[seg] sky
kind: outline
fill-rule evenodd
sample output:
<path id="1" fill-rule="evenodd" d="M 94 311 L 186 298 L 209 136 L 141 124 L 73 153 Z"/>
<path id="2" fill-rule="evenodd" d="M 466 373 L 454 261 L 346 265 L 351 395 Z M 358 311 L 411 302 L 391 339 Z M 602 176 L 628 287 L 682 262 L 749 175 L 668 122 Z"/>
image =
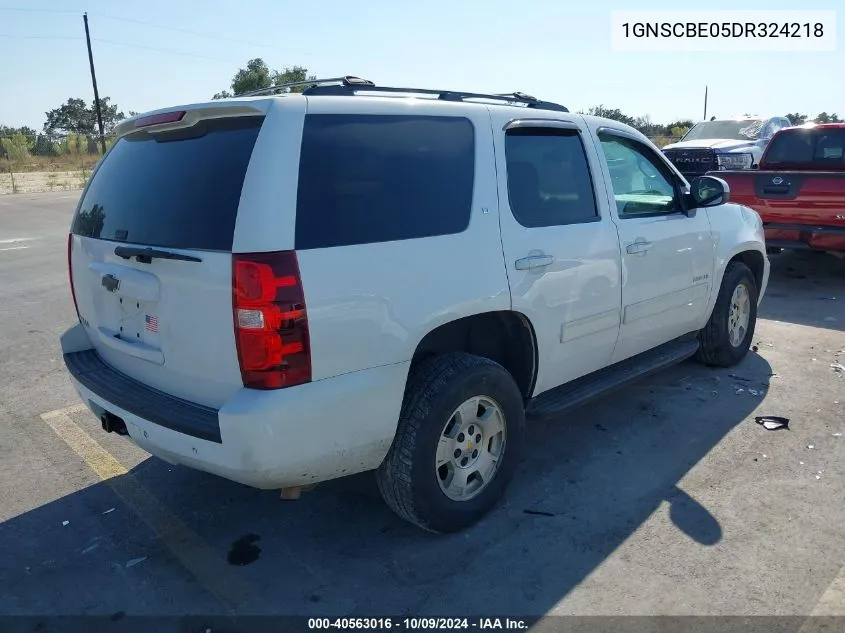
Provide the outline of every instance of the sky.
<path id="1" fill-rule="evenodd" d="M 836 112 L 845 117 L 845 42 L 840 34 L 836 53 L 612 53 L 609 16 L 612 10 L 680 8 L 668 1 L 570 0 L 358 0 L 246 0 L 226 2 L 215 0 L 145 0 L 144 4 L 115 0 L 0 0 L 0 124 L 42 129 L 46 112 L 73 97 L 93 100 L 82 13 L 88 11 L 100 95 L 110 97 L 124 112 L 148 110 L 209 99 L 214 93 L 228 88 L 233 74 L 251 58 L 262 57 L 271 68 L 300 65 L 321 78 L 355 74 L 383 85 L 491 92 L 519 91 L 563 104 L 574 112 L 601 104 L 632 116 L 649 115 L 654 122 L 702 118 L 704 89 L 708 86 L 708 115 L 769 114 Z M 710 0 L 707 9 L 793 9 L 797 3 L 777 0 Z M 838 9 L 842 0 L 827 0 L 800 7 L 804 9 Z"/>

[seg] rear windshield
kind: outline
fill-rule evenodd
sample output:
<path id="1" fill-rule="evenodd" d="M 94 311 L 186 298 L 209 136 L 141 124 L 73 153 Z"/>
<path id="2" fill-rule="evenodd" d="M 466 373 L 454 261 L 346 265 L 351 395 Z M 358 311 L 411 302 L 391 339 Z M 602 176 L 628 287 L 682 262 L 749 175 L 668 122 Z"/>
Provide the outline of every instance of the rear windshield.
<path id="1" fill-rule="evenodd" d="M 263 117 L 252 116 L 205 120 L 187 129 L 153 134 L 147 131 L 139 131 L 118 140 L 97 170 L 79 206 L 72 228 L 73 233 L 87 237 L 172 248 L 231 251 L 236 217 L 245 174 Z"/>
<path id="2" fill-rule="evenodd" d="M 769 165 L 782 164 L 817 164 L 821 167 L 828 165 L 832 167 L 840 168 L 845 165 L 845 129 L 817 129 L 804 130 L 791 130 L 780 133 L 771 142 L 766 154 L 765 163 Z"/>
<path id="3" fill-rule="evenodd" d="M 297 250 L 392 241 L 464 232 L 469 223 L 474 181 L 475 150 L 473 125 L 467 118 L 440 116 L 371 115 L 340 115 L 317 114 L 306 116 L 300 161 L 295 240 Z"/>

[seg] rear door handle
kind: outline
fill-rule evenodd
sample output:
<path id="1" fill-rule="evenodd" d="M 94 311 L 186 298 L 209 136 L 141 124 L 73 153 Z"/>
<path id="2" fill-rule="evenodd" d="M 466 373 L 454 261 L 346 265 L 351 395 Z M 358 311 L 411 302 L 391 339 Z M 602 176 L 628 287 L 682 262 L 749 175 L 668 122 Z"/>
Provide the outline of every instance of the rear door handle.
<path id="1" fill-rule="evenodd" d="M 651 242 L 643 241 L 636 241 L 632 243 L 627 245 L 626 249 L 627 253 L 632 254 L 645 254 L 651 249 L 653 245 Z"/>
<path id="2" fill-rule="evenodd" d="M 518 259 L 515 263 L 515 268 L 518 270 L 525 270 L 541 268 L 552 264 L 554 260 L 554 256 L 550 255 L 533 255 Z"/>

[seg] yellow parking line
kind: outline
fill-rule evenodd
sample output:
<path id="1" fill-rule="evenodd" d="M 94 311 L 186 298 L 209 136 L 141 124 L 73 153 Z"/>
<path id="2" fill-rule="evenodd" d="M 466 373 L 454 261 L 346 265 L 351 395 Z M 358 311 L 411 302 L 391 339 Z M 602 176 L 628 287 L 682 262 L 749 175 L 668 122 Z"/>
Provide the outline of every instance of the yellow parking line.
<path id="1" fill-rule="evenodd" d="M 845 615 L 845 567 L 843 567 L 837 576 L 831 583 L 818 602 L 811 615 L 814 616 L 841 616 Z"/>
<path id="2" fill-rule="evenodd" d="M 115 458 L 69 417 L 69 413 L 87 409 L 83 404 L 40 415 L 54 431 L 117 495 L 122 501 L 156 533 L 172 553 L 203 587 L 232 610 L 243 605 L 255 594 L 250 587 L 220 558 L 215 550 L 171 512 L 151 493 Z"/>

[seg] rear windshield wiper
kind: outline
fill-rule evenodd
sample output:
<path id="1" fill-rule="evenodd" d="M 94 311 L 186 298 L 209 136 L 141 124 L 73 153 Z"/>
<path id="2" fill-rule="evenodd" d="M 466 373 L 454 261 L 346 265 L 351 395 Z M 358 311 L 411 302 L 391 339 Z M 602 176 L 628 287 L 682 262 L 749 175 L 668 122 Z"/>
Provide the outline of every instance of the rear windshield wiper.
<path id="1" fill-rule="evenodd" d="M 135 257 L 137 262 L 150 264 L 154 258 L 176 260 L 194 262 L 202 262 L 200 258 L 188 255 L 162 250 L 150 248 L 143 248 L 124 246 L 117 246 L 114 251 L 114 254 L 124 259 L 128 259 Z"/>

